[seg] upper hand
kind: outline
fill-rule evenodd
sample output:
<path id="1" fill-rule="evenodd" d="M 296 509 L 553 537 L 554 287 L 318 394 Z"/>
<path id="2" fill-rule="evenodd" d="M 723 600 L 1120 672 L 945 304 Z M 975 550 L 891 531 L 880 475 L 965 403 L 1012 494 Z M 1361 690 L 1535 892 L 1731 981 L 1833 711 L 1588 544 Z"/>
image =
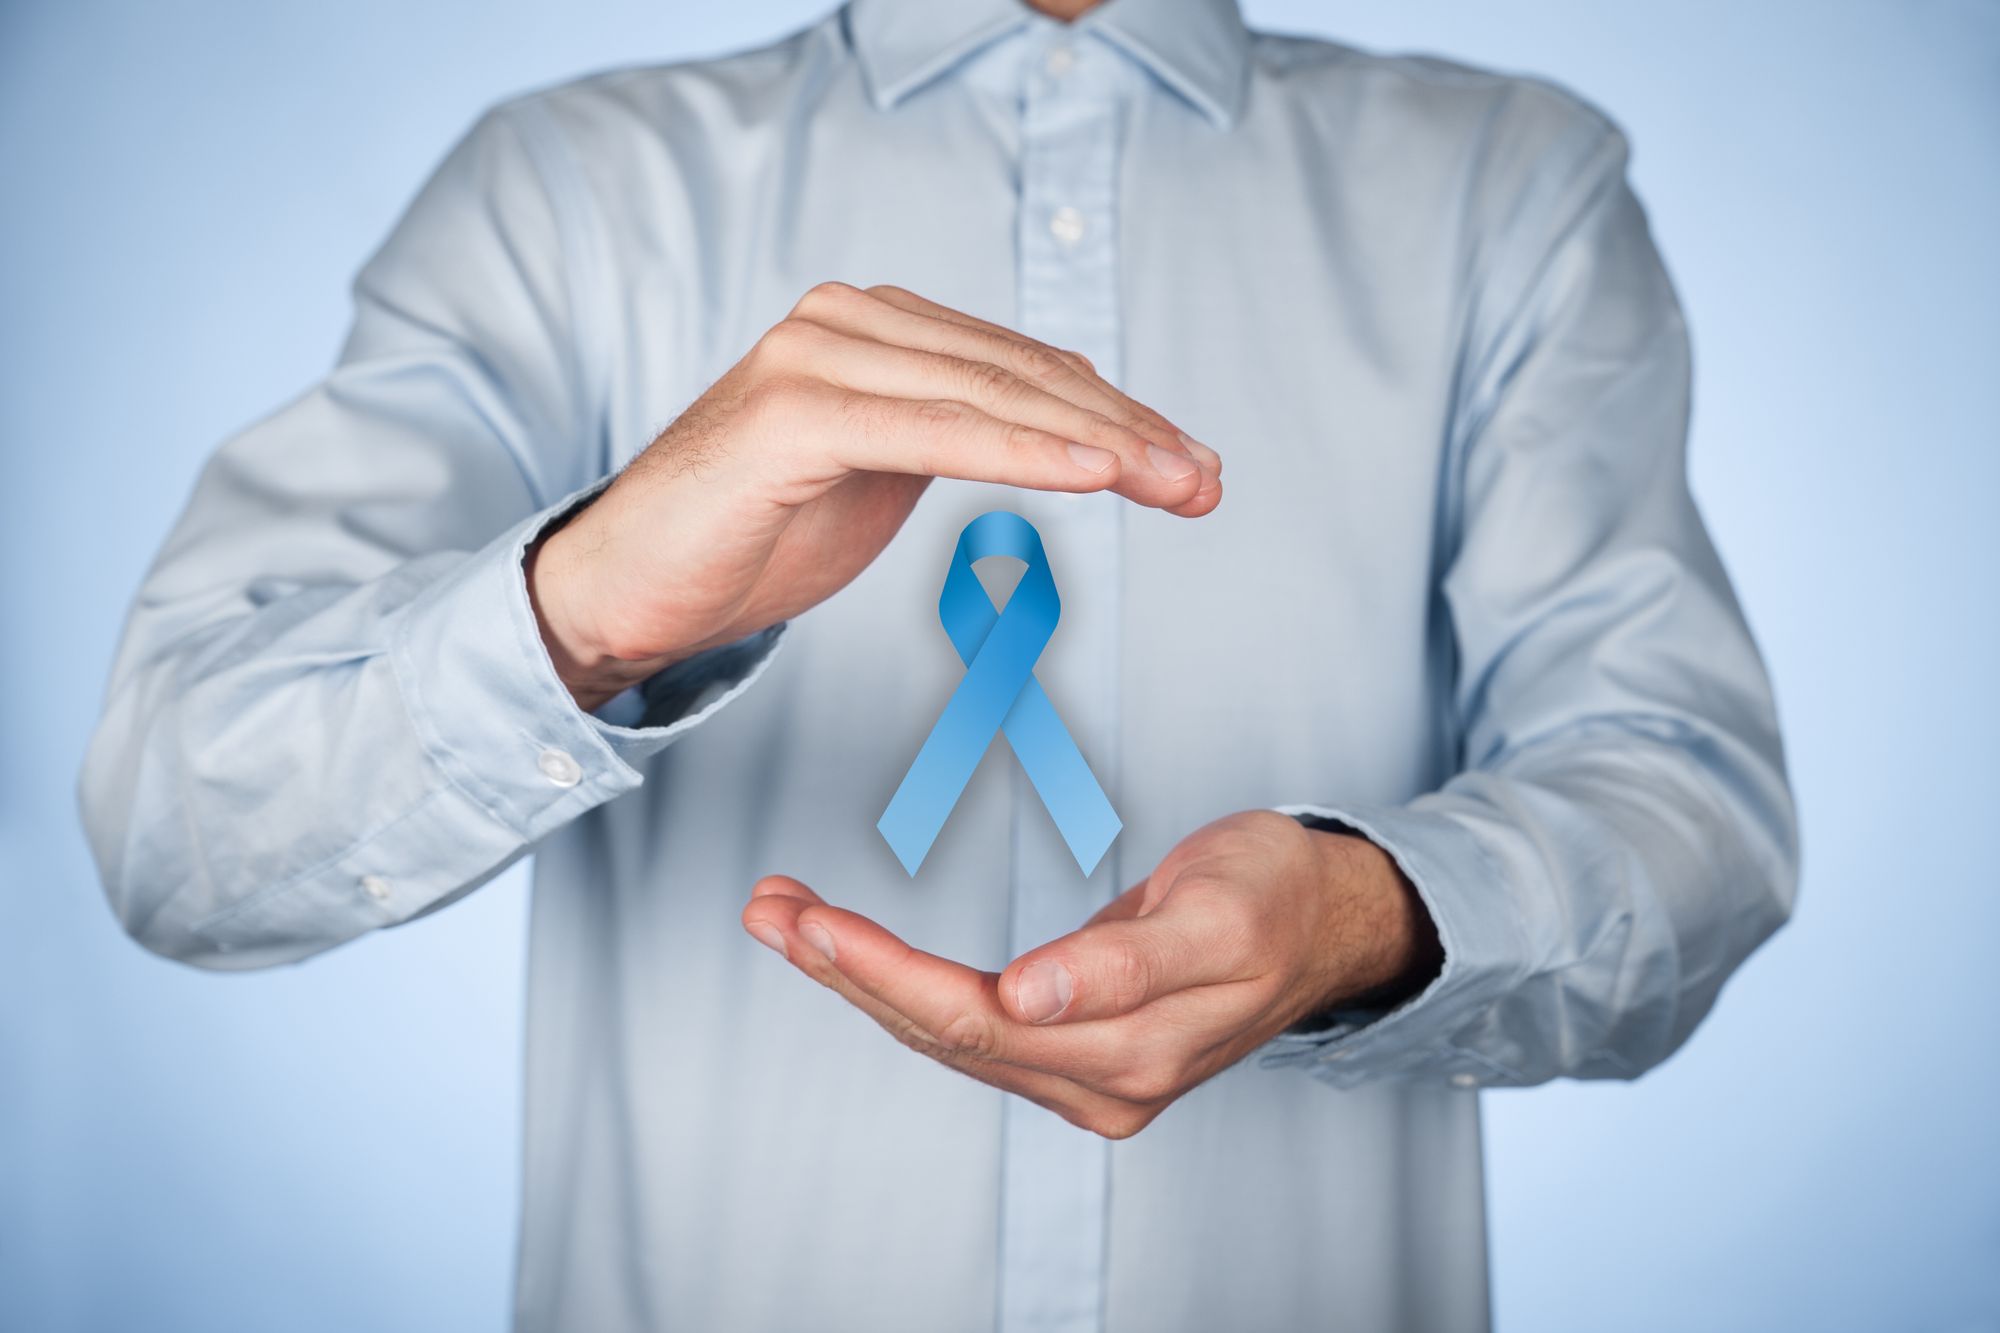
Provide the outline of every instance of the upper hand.
<path id="1" fill-rule="evenodd" d="M 1206 514 L 1220 501 L 1219 459 L 1155 412 L 1108 385 L 1085 358 L 887 286 L 866 291 L 829 282 L 814 288 L 735 365 L 657 438 L 595 501 L 540 543 L 530 556 L 529 588 L 554 665 L 580 703 L 589 708 L 679 659 L 796 615 L 850 582 L 893 537 L 931 477 L 948 477 L 1061 492 L 1109 491 L 1186 517 Z"/>
<path id="2" fill-rule="evenodd" d="M 1101 909 L 1082 929 L 1024 954 L 996 975 L 915 950 L 867 918 L 830 906 L 797 880 L 774 876 L 759 882 L 742 917 L 747 930 L 864 1011 L 906 1044 L 956 1069 L 1045 1106 L 1077 1125 L 1114 1139 L 1133 1135 L 1183 1094 L 1300 1020 L 1339 1002 L 1413 991 L 1438 967 L 1437 941 L 1426 913 L 1387 855 L 1362 838 L 1309 830 L 1287 816 L 1261 810 L 1227 817 L 1199 830 L 1174 848 L 1149 877 Z"/>

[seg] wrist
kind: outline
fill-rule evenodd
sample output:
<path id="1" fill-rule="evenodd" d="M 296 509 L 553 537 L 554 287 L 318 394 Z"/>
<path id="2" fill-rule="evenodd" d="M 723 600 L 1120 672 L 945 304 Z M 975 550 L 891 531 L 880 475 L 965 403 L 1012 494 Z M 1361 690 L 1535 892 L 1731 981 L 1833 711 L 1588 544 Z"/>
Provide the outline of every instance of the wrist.
<path id="1" fill-rule="evenodd" d="M 1421 992 L 1440 972 L 1444 956 L 1435 925 L 1414 886 L 1384 849 L 1356 831 L 1306 826 L 1317 851 L 1321 882 L 1336 917 L 1329 950 L 1333 976 L 1320 1007 L 1390 1007 Z"/>
<path id="2" fill-rule="evenodd" d="M 530 602 L 544 646 L 557 675 L 582 710 L 590 712 L 627 688 L 646 679 L 672 662 L 671 658 L 635 660 L 619 656 L 593 624 L 578 595 L 584 585 L 584 575 L 575 562 L 574 543 L 563 538 L 571 530 L 565 526 L 546 531 L 526 550 L 524 572 Z"/>

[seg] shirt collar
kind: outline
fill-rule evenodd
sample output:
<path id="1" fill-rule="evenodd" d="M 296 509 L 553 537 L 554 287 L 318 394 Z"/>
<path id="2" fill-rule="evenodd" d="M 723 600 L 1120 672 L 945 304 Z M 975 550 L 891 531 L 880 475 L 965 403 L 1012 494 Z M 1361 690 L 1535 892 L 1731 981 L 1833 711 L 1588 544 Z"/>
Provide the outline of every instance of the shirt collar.
<path id="1" fill-rule="evenodd" d="M 1120 48 L 1222 129 L 1232 125 L 1241 109 L 1247 76 L 1249 37 L 1235 0 L 1104 0 L 1074 24 L 1079 31 L 1093 31 Z M 846 17 L 848 32 L 874 104 L 884 111 L 956 66 L 974 51 L 1030 22 L 1035 14 L 1020 0 L 849 0 Z"/>

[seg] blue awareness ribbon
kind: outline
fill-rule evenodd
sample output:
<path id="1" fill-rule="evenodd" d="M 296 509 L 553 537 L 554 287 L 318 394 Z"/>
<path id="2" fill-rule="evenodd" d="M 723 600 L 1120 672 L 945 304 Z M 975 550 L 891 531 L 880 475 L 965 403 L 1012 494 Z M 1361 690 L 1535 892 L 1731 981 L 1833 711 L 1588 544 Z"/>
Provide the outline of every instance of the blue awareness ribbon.
<path id="1" fill-rule="evenodd" d="M 914 877 L 996 734 L 1004 734 L 1085 876 L 1092 872 L 1121 829 L 1121 821 L 1032 671 L 1058 622 L 1061 604 L 1038 531 L 1018 514 L 996 510 L 975 518 L 960 534 L 939 601 L 939 618 L 966 670 L 877 825 L 908 873 Z M 994 555 L 1023 559 L 1028 566 L 1003 610 L 994 606 L 973 571 L 974 562 Z"/>

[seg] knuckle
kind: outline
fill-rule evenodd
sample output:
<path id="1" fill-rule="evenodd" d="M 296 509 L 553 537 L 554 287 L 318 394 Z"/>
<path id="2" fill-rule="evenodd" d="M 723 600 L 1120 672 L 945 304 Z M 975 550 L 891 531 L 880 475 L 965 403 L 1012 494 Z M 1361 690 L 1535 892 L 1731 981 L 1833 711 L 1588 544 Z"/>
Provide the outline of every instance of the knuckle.
<path id="1" fill-rule="evenodd" d="M 992 1024 L 987 1017 L 974 1011 L 964 1011 L 950 1019 L 937 1034 L 938 1044 L 958 1057 L 981 1059 L 994 1056 L 997 1044 L 997 1035 Z"/>
<path id="2" fill-rule="evenodd" d="M 934 1056 L 940 1053 L 940 1044 L 937 1038 L 912 1020 L 897 1013 L 884 1022 L 884 1026 L 897 1041 L 908 1048 L 919 1053 Z"/>
<path id="3" fill-rule="evenodd" d="M 936 430 L 946 431 L 958 428 L 966 418 L 966 408 L 950 400 L 925 400 L 917 403 L 913 409 L 913 416 L 920 425 Z"/>
<path id="4" fill-rule="evenodd" d="M 867 432 L 879 428 L 884 419 L 884 406 L 881 400 L 863 393 L 843 393 L 838 395 L 833 405 L 833 413 L 842 428 L 856 432 Z"/>
<path id="5" fill-rule="evenodd" d="M 745 389 L 737 412 L 744 424 L 754 430 L 767 430 L 780 424 L 792 416 L 807 395 L 804 385 L 788 376 L 774 375 L 759 380 Z"/>
<path id="6" fill-rule="evenodd" d="M 992 402 L 1004 401 L 1017 395 L 1021 382 L 1003 367 L 989 362 L 969 362 L 964 371 L 968 390 L 977 398 Z"/>
<path id="7" fill-rule="evenodd" d="M 927 471 L 943 465 L 962 441 L 974 416 L 972 409 L 954 400 L 931 400 L 917 403 L 907 409 L 908 417 L 884 415 L 881 424 L 884 429 L 913 430 L 920 437 L 915 445 Z"/>
<path id="8" fill-rule="evenodd" d="M 1119 427 L 1128 432 L 1140 443 L 1151 443 L 1150 436 L 1165 434 L 1172 439 L 1170 434 L 1161 430 L 1158 423 L 1152 421 L 1143 413 L 1124 403 L 1110 408 L 1111 418 Z"/>
<path id="9" fill-rule="evenodd" d="M 759 340 L 752 352 L 753 357 L 768 368 L 773 363 L 781 365 L 790 362 L 809 347 L 819 342 L 822 335 L 822 328 L 797 314 L 788 316 L 770 328 Z"/>
<path id="10" fill-rule="evenodd" d="M 1152 982 L 1153 965 L 1150 953 L 1130 939 L 1115 939 L 1105 946 L 1101 962 L 1101 975 L 1107 999 L 1122 1008 L 1136 1004 L 1148 993 Z"/>
<path id="11" fill-rule="evenodd" d="M 1016 423 L 1010 423 L 1005 427 L 1004 444 L 1009 450 L 1022 451 L 1034 450 L 1042 446 L 1046 441 L 1044 433 L 1033 427 Z"/>
<path id="12" fill-rule="evenodd" d="M 1073 368 L 1056 349 L 1037 343 L 1022 345 L 1016 354 L 1022 377 L 1035 384 L 1044 386 L 1065 381 L 1076 373 Z"/>
<path id="13" fill-rule="evenodd" d="M 1130 456 L 1143 449 L 1147 442 L 1139 433 L 1112 419 L 1092 412 L 1092 428 L 1088 433 L 1089 437 L 1085 442 L 1101 446 Z"/>
<path id="14" fill-rule="evenodd" d="M 809 315 L 816 311 L 829 311 L 838 309 L 846 305 L 861 293 L 850 284 L 836 280 L 818 282 L 806 291 L 795 305 L 793 314 Z"/>
<path id="15" fill-rule="evenodd" d="M 877 440 L 896 434 L 900 424 L 894 403 L 865 393 L 846 393 L 838 396 L 835 412 L 840 431 L 849 438 Z"/>
<path id="16" fill-rule="evenodd" d="M 865 397 L 847 407 L 845 425 L 857 434 L 876 439 L 899 438 L 906 469 L 920 475 L 940 475 L 951 461 L 953 439 L 961 433 L 964 410 L 959 404 L 946 400 L 921 401 L 909 404 Z"/>

